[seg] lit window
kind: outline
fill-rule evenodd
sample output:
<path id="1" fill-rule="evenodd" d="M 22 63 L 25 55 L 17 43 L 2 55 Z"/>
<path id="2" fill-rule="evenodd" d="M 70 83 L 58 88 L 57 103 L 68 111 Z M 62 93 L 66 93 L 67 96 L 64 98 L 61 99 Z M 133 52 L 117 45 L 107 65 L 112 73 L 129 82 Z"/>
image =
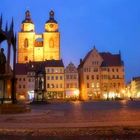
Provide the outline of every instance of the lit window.
<path id="1" fill-rule="evenodd" d="M 64 77 L 60 76 L 60 80 L 64 79 L 62 78 Z"/>
<path id="2" fill-rule="evenodd" d="M 27 37 L 24 41 L 24 47 L 27 48 L 28 48 L 29 42 L 28 44 L 28 40 Z"/>
<path id="3" fill-rule="evenodd" d="M 58 76 L 54 77 L 57 79 L 55 80 L 58 80 Z"/>

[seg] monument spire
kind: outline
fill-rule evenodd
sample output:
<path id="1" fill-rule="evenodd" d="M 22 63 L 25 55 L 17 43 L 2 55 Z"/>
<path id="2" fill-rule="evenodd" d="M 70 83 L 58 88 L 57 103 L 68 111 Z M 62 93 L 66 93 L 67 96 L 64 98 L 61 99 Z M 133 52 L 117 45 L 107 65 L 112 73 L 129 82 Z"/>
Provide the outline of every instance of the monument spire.
<path id="1" fill-rule="evenodd" d="M 2 15 L 1 13 L 0 22 L 0 29 L 2 29 L 2 24 L 3 20 Z"/>

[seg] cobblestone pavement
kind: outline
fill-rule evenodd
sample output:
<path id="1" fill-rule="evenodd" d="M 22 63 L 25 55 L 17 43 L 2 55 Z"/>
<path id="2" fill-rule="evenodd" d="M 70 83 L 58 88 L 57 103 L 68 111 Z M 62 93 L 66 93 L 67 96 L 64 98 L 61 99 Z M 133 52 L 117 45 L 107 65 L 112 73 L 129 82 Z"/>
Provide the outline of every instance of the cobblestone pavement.
<path id="1" fill-rule="evenodd" d="M 14 114 L 0 115 L 0 135 L 5 136 L 3 135 L 8 133 L 8 135 L 15 133 L 15 135 L 22 134 L 27 136 L 34 135 L 40 135 L 40 137 L 45 138 L 42 135 L 51 135 L 56 136 L 65 134 L 70 136 L 81 135 L 88 135 L 89 140 L 93 136 L 104 134 L 102 135 L 115 134 L 121 134 L 120 138 L 127 134 L 128 139 L 129 134 L 134 137 L 139 138 L 140 134 L 140 101 L 123 101 L 101 101 L 87 102 L 83 102 L 75 101 L 77 102 L 57 103 L 52 103 L 44 105 L 31 105 L 32 110 L 30 113 L 20 114 Z M 112 136 L 116 139 L 117 137 Z M 83 129 L 85 130 L 80 130 Z M 73 132 L 74 129 L 74 134 Z M 65 138 L 68 139 L 70 138 Z"/>
<path id="2" fill-rule="evenodd" d="M 16 114 L 0 115 L 0 122 L 11 123 L 25 123 L 23 122 L 30 123 L 75 123 L 94 122 L 109 122 L 107 123 L 116 122 L 126 122 L 124 123 L 131 122 L 140 122 L 140 101 L 127 101 L 123 100 L 125 101 L 111 101 L 83 102 L 78 102 L 80 101 L 65 103 L 52 103 L 44 105 L 31 105 L 32 110 L 31 113 L 20 114 Z"/>

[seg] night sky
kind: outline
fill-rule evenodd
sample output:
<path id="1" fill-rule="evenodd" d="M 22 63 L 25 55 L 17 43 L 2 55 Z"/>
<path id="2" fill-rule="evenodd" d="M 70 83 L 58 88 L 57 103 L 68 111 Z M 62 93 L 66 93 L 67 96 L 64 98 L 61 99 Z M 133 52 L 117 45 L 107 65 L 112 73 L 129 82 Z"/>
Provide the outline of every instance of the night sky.
<path id="1" fill-rule="evenodd" d="M 20 27 L 21 23 L 24 18 L 25 10 L 29 9 L 31 13 L 32 19 L 35 25 L 36 33 L 42 33 L 44 30 L 44 26 L 49 17 L 48 13 L 52 8 L 55 12 L 55 17 L 59 24 L 59 30 L 61 33 L 61 56 L 63 59 L 65 64 L 68 64 L 71 60 L 75 65 L 79 65 L 79 59 L 84 57 L 88 51 L 92 49 L 94 45 L 95 45 L 99 52 L 108 51 L 114 53 L 119 53 L 120 49 L 125 65 L 126 75 L 126 81 L 130 80 L 134 76 L 140 75 L 140 39 L 140 0 L 79 0 L 0 0 L 0 11 L 3 15 L 4 27 L 7 20 L 9 24 L 13 16 L 15 24 L 15 28 L 16 32 L 20 31 Z M 4 42 L 2 45 L 4 48 Z"/>

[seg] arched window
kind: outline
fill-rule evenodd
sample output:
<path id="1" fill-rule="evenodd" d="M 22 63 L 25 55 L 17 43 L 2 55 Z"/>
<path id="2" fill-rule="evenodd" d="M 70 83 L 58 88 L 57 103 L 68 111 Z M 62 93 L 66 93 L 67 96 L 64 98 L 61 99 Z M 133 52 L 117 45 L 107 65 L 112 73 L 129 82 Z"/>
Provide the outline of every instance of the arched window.
<path id="1" fill-rule="evenodd" d="M 24 47 L 27 48 L 28 48 L 29 42 L 28 44 L 28 40 L 27 37 L 24 41 Z"/>
<path id="2" fill-rule="evenodd" d="M 51 38 L 49 41 L 49 46 L 50 48 L 54 48 L 54 40 Z"/>
<path id="3" fill-rule="evenodd" d="M 25 56 L 24 59 L 26 61 L 28 61 L 28 56 Z"/>

